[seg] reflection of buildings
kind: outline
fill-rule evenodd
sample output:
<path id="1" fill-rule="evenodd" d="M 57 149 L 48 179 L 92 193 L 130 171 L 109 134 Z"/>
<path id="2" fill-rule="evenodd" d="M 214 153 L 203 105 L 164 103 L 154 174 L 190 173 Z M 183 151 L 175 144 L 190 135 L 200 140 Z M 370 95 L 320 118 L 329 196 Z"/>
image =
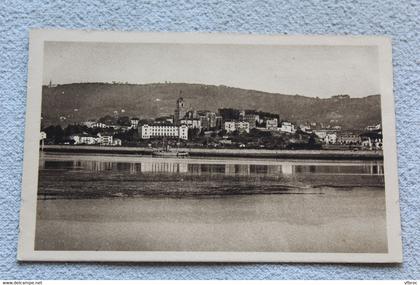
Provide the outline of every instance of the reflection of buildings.
<path id="1" fill-rule="evenodd" d="M 187 163 L 171 162 L 142 162 L 141 165 L 141 172 L 152 172 L 159 173 L 157 172 L 166 173 L 185 173 L 188 171 L 188 167 Z"/>
<path id="2" fill-rule="evenodd" d="M 167 161 L 163 160 L 157 161 L 129 162 L 96 161 L 92 160 L 76 160 L 60 161 L 45 159 L 41 157 L 39 165 L 40 169 L 51 170 L 78 170 L 76 171 L 85 170 L 92 172 L 105 172 L 137 174 L 160 173 L 179 173 L 191 175 L 213 175 L 242 176 L 259 177 L 263 176 L 276 177 L 298 175 L 317 174 L 340 175 L 346 174 L 353 175 L 384 175 L 383 161 L 378 161 L 365 162 L 358 164 L 295 164 L 286 162 L 282 164 L 274 164 L 270 165 L 262 164 L 227 164 L 221 163 L 217 164 L 205 163 L 193 163 L 185 161 Z"/>

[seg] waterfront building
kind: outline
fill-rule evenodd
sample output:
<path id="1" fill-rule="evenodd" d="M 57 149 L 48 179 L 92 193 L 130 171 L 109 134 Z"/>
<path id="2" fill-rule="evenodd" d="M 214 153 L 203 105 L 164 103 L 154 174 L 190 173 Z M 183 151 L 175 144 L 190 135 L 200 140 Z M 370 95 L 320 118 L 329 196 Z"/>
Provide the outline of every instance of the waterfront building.
<path id="1" fill-rule="evenodd" d="M 160 137 L 179 138 L 184 140 L 188 140 L 188 127 L 185 125 L 178 126 L 167 124 L 152 124 L 150 125 L 146 124 L 141 126 L 140 130 L 142 139 L 148 139 L 153 138 Z"/>
<path id="2" fill-rule="evenodd" d="M 43 140 L 47 138 L 47 136 L 46 132 L 42 131 L 40 133 L 40 140 Z"/>
<path id="3" fill-rule="evenodd" d="M 366 128 L 367 131 L 377 131 L 381 130 L 381 125 L 379 122 L 379 124 L 368 126 Z"/>
<path id="4" fill-rule="evenodd" d="M 361 143 L 361 139 L 360 135 L 353 132 L 342 132 L 337 135 L 337 143 L 340 144 L 359 144 Z"/>
<path id="5" fill-rule="evenodd" d="M 113 145 L 113 136 L 111 134 L 107 133 L 98 133 L 98 140 L 100 145 L 109 145 L 107 146 Z"/>
<path id="6" fill-rule="evenodd" d="M 200 110 L 202 111 L 191 111 L 187 112 L 187 117 L 191 117 L 195 119 L 199 119 L 200 121 L 201 128 L 206 130 L 215 129 L 216 129 L 219 123 L 219 127 L 222 120 L 218 119 L 222 117 L 219 116 L 214 112 Z"/>
<path id="7" fill-rule="evenodd" d="M 174 114 L 174 121 L 175 125 L 180 125 L 180 121 L 184 118 L 187 112 L 185 103 L 183 98 L 181 96 L 176 102 L 176 108 Z"/>
<path id="8" fill-rule="evenodd" d="M 361 138 L 361 142 L 362 146 L 366 147 L 370 149 L 382 149 L 383 147 L 383 139 L 382 132 L 378 131 L 373 131 L 375 132 L 371 132 L 365 133 L 360 136 Z"/>
<path id="9" fill-rule="evenodd" d="M 324 142 L 327 144 L 336 144 L 337 140 L 337 136 L 336 133 L 327 133 L 327 134 L 324 139 Z"/>
<path id="10" fill-rule="evenodd" d="M 89 145 L 98 144 L 99 142 L 98 137 L 85 134 L 78 134 L 80 135 L 76 135 L 70 136 L 70 139 L 74 141 L 74 144 L 85 144 Z"/>

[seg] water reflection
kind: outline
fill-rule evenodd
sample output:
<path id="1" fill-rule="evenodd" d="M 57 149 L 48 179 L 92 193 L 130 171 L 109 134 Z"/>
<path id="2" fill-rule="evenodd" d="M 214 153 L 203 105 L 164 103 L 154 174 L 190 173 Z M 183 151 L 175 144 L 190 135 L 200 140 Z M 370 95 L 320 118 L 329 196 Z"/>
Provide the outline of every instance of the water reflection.
<path id="1" fill-rule="evenodd" d="M 332 175 L 356 174 L 367 175 L 384 175 L 383 161 L 367 161 L 349 164 L 337 162 L 324 163 L 317 161 L 312 163 L 307 161 L 304 163 L 283 161 L 269 164 L 253 163 L 242 163 L 235 164 L 234 162 L 224 163 L 216 163 L 203 160 L 190 160 L 186 161 L 180 160 L 169 161 L 165 160 L 149 160 L 138 162 L 120 162 L 90 159 L 58 160 L 40 159 L 40 170 L 64 170 L 98 172 L 104 172 L 109 171 L 127 173 L 133 175 L 141 173 L 181 173 L 195 175 L 218 175 L 241 176 L 283 176 L 303 174 L 322 174 L 326 173 Z"/>

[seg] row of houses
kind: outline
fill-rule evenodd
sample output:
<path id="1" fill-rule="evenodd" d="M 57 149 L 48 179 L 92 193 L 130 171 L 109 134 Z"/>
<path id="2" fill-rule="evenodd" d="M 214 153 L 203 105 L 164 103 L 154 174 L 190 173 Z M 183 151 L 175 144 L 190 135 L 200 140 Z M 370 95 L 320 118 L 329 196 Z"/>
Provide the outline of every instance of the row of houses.
<path id="1" fill-rule="evenodd" d="M 251 122 L 243 121 L 228 121 L 224 123 L 224 129 L 227 133 L 231 133 L 232 132 L 237 131 L 241 133 L 245 132 L 248 133 L 250 132 L 250 129 L 256 128 L 262 130 L 276 131 L 280 132 L 289 133 L 293 134 L 296 133 L 296 129 L 295 125 L 289 122 L 282 122 L 280 126 L 277 118 L 272 118 L 274 119 L 267 119 L 265 122 L 265 128 L 257 127 L 255 125 L 255 121 L 253 126 L 249 123 Z"/>
<path id="2" fill-rule="evenodd" d="M 383 145 L 383 141 L 382 132 L 380 128 L 372 131 L 359 132 L 355 131 L 348 131 L 334 132 L 330 130 L 318 130 L 312 131 L 323 143 L 327 144 L 350 145 L 358 145 L 366 148 L 373 149 L 382 149 Z"/>
<path id="3" fill-rule="evenodd" d="M 97 136 L 94 136 L 86 134 L 79 134 L 70 136 L 70 139 L 74 141 L 74 144 L 78 144 L 95 145 L 97 144 L 107 146 L 121 146 L 122 142 L 121 139 L 115 138 L 111 135 L 107 134 L 102 134 L 98 133 Z"/>

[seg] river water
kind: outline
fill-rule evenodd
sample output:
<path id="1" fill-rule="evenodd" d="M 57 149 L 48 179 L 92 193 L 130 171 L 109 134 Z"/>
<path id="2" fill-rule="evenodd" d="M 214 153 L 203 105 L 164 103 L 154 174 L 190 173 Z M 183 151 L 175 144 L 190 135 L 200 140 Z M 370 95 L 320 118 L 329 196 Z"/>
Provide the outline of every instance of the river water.
<path id="1" fill-rule="evenodd" d="M 223 158 L 157 158 L 144 156 L 122 155 L 53 154 L 48 153 L 40 156 L 35 249 L 40 250 L 200 251 L 268 251 L 291 252 L 357 252 L 382 253 L 387 251 L 383 165 L 382 161 L 335 161 Z"/>

